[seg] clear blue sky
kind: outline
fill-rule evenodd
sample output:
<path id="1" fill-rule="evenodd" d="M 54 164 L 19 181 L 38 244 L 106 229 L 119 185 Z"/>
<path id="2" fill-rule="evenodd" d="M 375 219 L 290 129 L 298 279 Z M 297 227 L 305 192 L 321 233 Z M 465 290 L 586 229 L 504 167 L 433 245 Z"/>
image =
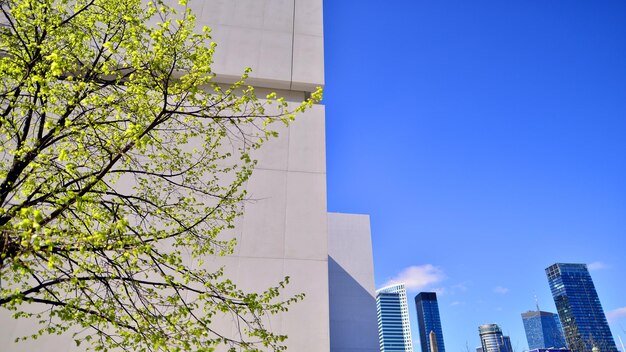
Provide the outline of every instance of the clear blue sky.
<path id="1" fill-rule="evenodd" d="M 612 332 L 626 341 L 626 47 L 626 1 L 527 0 L 511 1 L 420 1 L 326 0 L 324 5 L 327 129 L 328 211 L 367 213 L 371 216 L 376 282 L 378 287 L 401 275 L 412 281 L 410 299 L 421 290 L 438 290 L 447 352 L 461 352 L 479 345 L 477 325 L 497 322 L 510 337 L 517 352 L 527 349 L 520 313 L 534 308 L 535 294 L 543 310 L 555 311 L 543 269 L 554 262 L 594 263 L 592 273 L 604 310 L 610 312 Z M 415 310 L 411 304 L 412 325 L 415 333 Z M 418 335 L 413 336 L 418 351 Z"/>

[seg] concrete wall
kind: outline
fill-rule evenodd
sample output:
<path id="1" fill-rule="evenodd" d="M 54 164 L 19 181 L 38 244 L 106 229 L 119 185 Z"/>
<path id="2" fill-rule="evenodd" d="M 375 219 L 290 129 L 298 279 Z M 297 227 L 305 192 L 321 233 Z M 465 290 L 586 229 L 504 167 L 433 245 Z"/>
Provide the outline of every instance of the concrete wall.
<path id="1" fill-rule="evenodd" d="M 330 352 L 379 352 L 379 347 L 376 312 L 374 275 L 369 216 L 352 214 L 328 213 L 328 220 L 329 295 L 330 303 Z"/>
<path id="2" fill-rule="evenodd" d="M 198 16 L 197 25 L 212 27 L 213 38 L 218 45 L 213 69 L 218 73 L 217 78 L 226 82 L 233 81 L 240 76 L 245 67 L 251 67 L 253 71 L 249 82 L 253 85 L 279 89 L 286 89 L 300 91 L 313 91 L 315 87 L 324 85 L 322 0 L 190 0 L 189 5 Z"/>
<path id="3" fill-rule="evenodd" d="M 324 129 L 324 106 L 316 105 L 288 128 L 280 130 L 280 137 L 271 141 L 257 153 L 259 163 L 247 185 L 249 199 L 244 205 L 244 214 L 238 221 L 237 228 L 229 233 L 237 238 L 238 243 L 233 256 L 207 259 L 208 265 L 215 267 L 224 265 L 226 275 L 243 290 L 259 292 L 275 285 L 287 275 L 292 279 L 285 292 L 285 297 L 302 292 L 306 294 L 305 300 L 292 306 L 287 313 L 274 316 L 268 321 L 268 326 L 272 331 L 289 335 L 287 346 L 290 351 L 329 351 L 328 266 L 326 188 Z M 14 338 L 33 333 L 39 326 L 32 320 L 13 321 L 4 310 L 0 310 L 0 351 L 79 351 L 84 349 L 76 348 L 69 335 L 55 336 L 45 336 L 38 340 L 13 344 Z M 220 332 L 233 337 L 238 333 L 229 322 L 217 328 Z"/>
<path id="4" fill-rule="evenodd" d="M 325 136 L 324 106 L 317 105 L 282 132 L 279 139 L 273 141 L 262 150 L 257 167 L 248 183 L 247 187 L 251 200 L 245 204 L 239 241 L 235 257 L 229 259 L 238 269 L 233 278 L 245 289 L 269 288 L 285 276 L 290 276 L 291 282 L 285 294 L 306 293 L 305 300 L 294 305 L 289 311 L 273 320 L 272 329 L 289 335 L 288 346 L 290 351 L 328 351 L 328 263 L 326 201 Z"/>
<path id="5" fill-rule="evenodd" d="M 292 278 L 285 295 L 305 292 L 305 300 L 295 305 L 286 313 L 270 318 L 269 326 L 273 332 L 288 334 L 288 351 L 329 351 L 328 264 L 325 150 L 325 111 L 323 105 L 316 105 L 288 128 L 283 128 L 278 139 L 273 140 L 258 152 L 259 164 L 246 186 L 251 200 L 245 204 L 245 212 L 232 235 L 238 238 L 238 245 L 233 256 L 208 260 L 215 265 L 225 265 L 225 273 L 244 290 L 259 291 L 274 285 L 288 275 Z M 304 99 L 305 94 L 324 84 L 322 0 L 190 0 L 189 4 L 198 16 L 198 25 L 212 26 L 214 39 L 218 44 L 214 67 L 218 81 L 227 83 L 238 79 L 246 66 L 253 69 L 248 83 L 257 87 L 286 90 L 278 93 L 295 101 Z M 12 321 L 5 311 L 0 310 L 0 351 L 65 351 L 78 350 L 69 336 L 46 336 L 35 342 L 12 344 L 15 337 L 31 332 L 38 327 L 34 321 Z M 228 334 L 229 327 L 225 325 L 224 330 Z"/>

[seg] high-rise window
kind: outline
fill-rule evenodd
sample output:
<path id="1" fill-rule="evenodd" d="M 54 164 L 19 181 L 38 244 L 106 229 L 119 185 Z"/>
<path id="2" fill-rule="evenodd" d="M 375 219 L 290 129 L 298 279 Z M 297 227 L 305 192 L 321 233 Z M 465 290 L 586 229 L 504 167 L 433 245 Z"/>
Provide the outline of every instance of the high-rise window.
<path id="1" fill-rule="evenodd" d="M 566 347 L 565 341 L 559 320 L 558 315 L 548 312 L 538 310 L 536 311 L 530 311 L 522 314 L 522 318 L 525 330 L 529 348 L 531 350 L 535 349 L 562 348 Z"/>
<path id="2" fill-rule="evenodd" d="M 556 263 L 547 268 L 546 272 L 551 290 L 563 329 L 568 348 L 574 352 L 591 352 L 594 346 L 602 352 L 618 352 L 594 285 L 586 265 L 582 264 L 572 264 Z"/>
<path id="3" fill-rule="evenodd" d="M 403 283 L 398 285 L 387 286 L 376 291 L 377 312 L 380 347 L 380 352 L 413 352 L 411 339 L 411 335 L 408 312 L 408 306 L 405 287 Z"/>
<path id="4" fill-rule="evenodd" d="M 417 317 L 419 329 L 421 348 L 422 352 L 431 352 L 430 332 L 434 332 L 436 340 L 437 348 L 437 352 L 445 352 L 445 348 L 444 343 L 441 324 L 436 292 L 422 292 L 415 296 L 415 301 L 417 313 Z"/>

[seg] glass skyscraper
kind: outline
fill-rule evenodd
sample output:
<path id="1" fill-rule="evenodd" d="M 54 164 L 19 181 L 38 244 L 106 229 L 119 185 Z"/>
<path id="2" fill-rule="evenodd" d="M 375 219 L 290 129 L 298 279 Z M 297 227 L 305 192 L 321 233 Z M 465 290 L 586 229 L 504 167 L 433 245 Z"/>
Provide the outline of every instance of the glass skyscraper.
<path id="1" fill-rule="evenodd" d="M 487 324 L 479 326 L 479 333 L 480 335 L 482 352 L 513 352 L 513 351 L 510 339 L 508 336 L 504 336 L 500 328 L 497 324 Z"/>
<path id="2" fill-rule="evenodd" d="M 536 311 L 531 311 L 521 314 L 530 351 L 531 350 L 536 349 L 559 348 L 565 348 L 566 345 L 558 315 L 548 312 L 538 310 Z"/>
<path id="3" fill-rule="evenodd" d="M 380 352 L 413 352 L 407 302 L 406 292 L 404 284 L 398 284 L 382 288 L 376 291 L 377 316 L 380 347 Z"/>
<path id="4" fill-rule="evenodd" d="M 435 333 L 437 348 L 437 352 L 445 352 L 445 348 L 444 343 L 440 318 L 437 299 L 435 292 L 422 292 L 415 296 L 415 301 L 417 313 L 417 317 L 419 328 L 421 348 L 422 352 L 431 352 L 430 340 L 429 335 L 431 331 Z"/>
<path id="5" fill-rule="evenodd" d="M 568 348 L 574 352 L 591 352 L 594 345 L 602 352 L 618 352 L 594 285 L 586 265 L 582 264 L 572 264 L 556 263 L 547 268 L 546 272 L 551 290 L 563 329 Z"/>

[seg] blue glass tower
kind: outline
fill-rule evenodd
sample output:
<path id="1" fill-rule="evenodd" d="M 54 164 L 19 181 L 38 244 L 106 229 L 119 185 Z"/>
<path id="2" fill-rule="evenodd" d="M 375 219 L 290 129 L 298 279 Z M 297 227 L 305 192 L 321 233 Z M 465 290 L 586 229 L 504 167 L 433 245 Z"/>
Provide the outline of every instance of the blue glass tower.
<path id="1" fill-rule="evenodd" d="M 536 311 L 531 311 L 521 314 L 528 343 L 529 349 L 565 348 L 566 345 L 558 315 L 548 312 L 538 310 Z"/>
<path id="2" fill-rule="evenodd" d="M 419 329 L 421 348 L 422 352 L 431 352 L 430 340 L 429 335 L 431 331 L 435 333 L 438 352 L 445 352 L 445 348 L 444 343 L 440 318 L 436 293 L 432 292 L 422 292 L 415 296 L 415 301 L 417 313 L 417 317 Z"/>
<path id="3" fill-rule="evenodd" d="M 574 352 L 591 352 L 594 346 L 602 352 L 618 352 L 593 282 L 585 264 L 572 264 L 556 263 L 547 268 L 546 272 L 551 290 L 563 329 L 568 348 Z"/>
<path id="4" fill-rule="evenodd" d="M 376 297 L 380 351 L 383 352 L 413 352 L 412 346 L 410 326 L 408 312 L 408 306 L 404 284 L 399 284 L 382 288 L 376 291 Z"/>

